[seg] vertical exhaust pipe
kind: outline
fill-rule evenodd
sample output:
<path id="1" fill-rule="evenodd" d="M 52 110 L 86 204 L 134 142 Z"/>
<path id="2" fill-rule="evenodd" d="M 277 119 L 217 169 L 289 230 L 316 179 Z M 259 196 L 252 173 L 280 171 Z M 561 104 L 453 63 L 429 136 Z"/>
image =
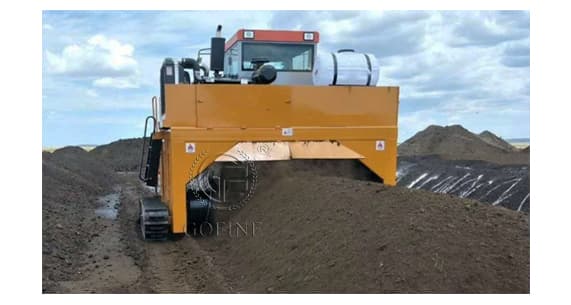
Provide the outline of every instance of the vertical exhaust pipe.
<path id="1" fill-rule="evenodd" d="M 216 36 L 211 38 L 211 47 L 210 66 L 210 70 L 214 71 L 216 77 L 218 77 L 220 71 L 224 71 L 224 62 L 225 42 L 225 38 L 221 36 L 222 25 L 217 25 Z"/>

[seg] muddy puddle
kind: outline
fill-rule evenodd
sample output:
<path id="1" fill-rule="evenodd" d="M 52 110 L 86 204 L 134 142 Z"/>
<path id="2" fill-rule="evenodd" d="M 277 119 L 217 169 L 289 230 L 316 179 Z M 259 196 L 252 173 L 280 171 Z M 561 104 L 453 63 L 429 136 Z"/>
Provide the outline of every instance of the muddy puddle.
<path id="1" fill-rule="evenodd" d="M 120 188 L 115 188 L 113 193 L 103 196 L 99 197 L 97 200 L 97 204 L 98 208 L 95 210 L 95 214 L 104 218 L 113 220 L 117 218 L 118 212 L 120 205 Z"/>

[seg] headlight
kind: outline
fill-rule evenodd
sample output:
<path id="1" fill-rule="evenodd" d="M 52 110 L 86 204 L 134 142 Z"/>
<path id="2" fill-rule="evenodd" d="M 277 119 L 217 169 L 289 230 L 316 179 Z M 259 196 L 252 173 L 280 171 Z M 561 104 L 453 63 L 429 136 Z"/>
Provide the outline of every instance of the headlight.
<path id="1" fill-rule="evenodd" d="M 244 39 L 254 39 L 254 31 L 244 31 L 243 34 Z"/>

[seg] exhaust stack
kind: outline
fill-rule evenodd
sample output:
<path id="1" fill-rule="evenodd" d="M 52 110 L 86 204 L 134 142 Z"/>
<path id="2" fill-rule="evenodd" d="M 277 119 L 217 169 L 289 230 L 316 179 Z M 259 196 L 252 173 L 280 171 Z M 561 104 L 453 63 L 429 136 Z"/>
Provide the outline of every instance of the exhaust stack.
<path id="1" fill-rule="evenodd" d="M 217 25 L 216 36 L 211 38 L 211 48 L 210 65 L 210 69 L 215 72 L 215 77 L 219 76 L 219 72 L 224 70 L 224 58 L 225 38 L 221 37 L 222 25 Z"/>

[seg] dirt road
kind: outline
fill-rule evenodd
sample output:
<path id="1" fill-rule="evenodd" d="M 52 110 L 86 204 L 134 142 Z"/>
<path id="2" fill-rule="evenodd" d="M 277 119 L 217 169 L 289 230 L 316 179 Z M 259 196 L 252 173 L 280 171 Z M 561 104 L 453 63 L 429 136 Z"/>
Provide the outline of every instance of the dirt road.
<path id="1" fill-rule="evenodd" d="M 69 280 L 57 282 L 44 288 L 46 292 L 77 293 L 128 293 L 181 292 L 195 293 L 204 292 L 219 293 L 232 291 L 212 262 L 212 258 L 199 247 L 195 239 L 189 238 L 182 238 L 165 242 L 153 243 L 144 242 L 139 238 L 137 228 L 138 198 L 147 191 L 136 179 L 134 174 L 121 174 L 121 183 L 115 189 L 120 199 L 117 217 L 102 217 L 93 210 L 91 215 L 85 215 L 84 222 L 92 224 L 93 237 L 79 254 L 79 267 Z"/>

